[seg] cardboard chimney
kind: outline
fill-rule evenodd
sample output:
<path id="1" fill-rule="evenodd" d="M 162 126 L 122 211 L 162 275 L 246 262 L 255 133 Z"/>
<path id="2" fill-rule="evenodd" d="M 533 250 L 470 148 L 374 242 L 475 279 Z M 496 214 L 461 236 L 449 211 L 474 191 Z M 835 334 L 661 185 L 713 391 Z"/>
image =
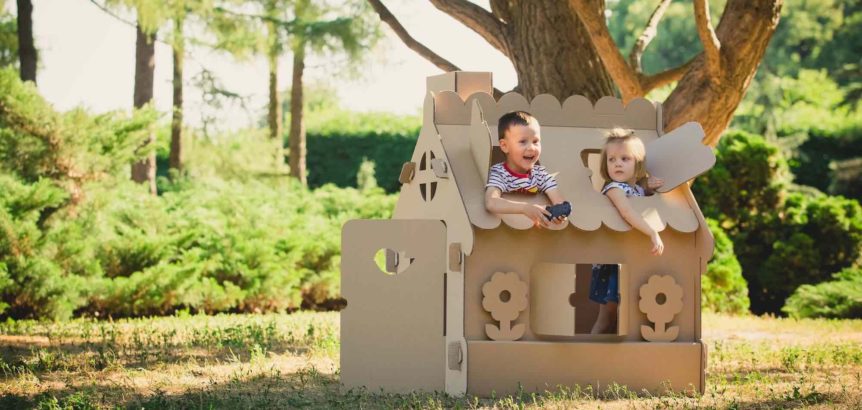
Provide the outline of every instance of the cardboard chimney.
<path id="1" fill-rule="evenodd" d="M 713 252 L 713 238 L 687 182 L 707 170 L 716 162 L 712 150 L 701 143 L 704 134 L 700 125 L 691 122 L 663 135 L 661 105 L 637 98 L 625 107 L 618 98 L 605 97 L 593 104 L 584 96 L 572 96 L 561 102 L 551 95 L 540 95 L 530 101 L 513 92 L 494 100 L 490 73 L 454 72 L 428 78 L 422 128 L 412 157 L 405 163 L 400 178 L 402 189 L 391 220 L 352 220 L 344 225 L 342 237 L 342 292 L 348 303 L 341 315 L 341 381 L 348 387 L 364 386 L 373 391 L 402 392 L 418 390 L 482 395 L 554 390 L 559 386 L 591 385 L 600 391 L 615 382 L 633 390 L 703 392 L 706 347 L 701 340 L 701 277 Z M 527 110 L 540 121 L 543 150 L 539 162 L 556 176 L 561 193 L 573 205 L 569 220 L 550 229 L 538 229 L 524 216 L 490 214 L 484 207 L 484 187 L 490 165 L 503 160 L 496 137 L 498 117 L 513 110 Z M 651 256 L 649 237 L 631 228 L 600 190 L 599 158 L 605 132 L 615 126 L 630 128 L 646 143 L 648 173 L 666 180 L 665 186 L 652 196 L 630 198 L 633 205 L 660 234 L 666 247 L 662 257 Z M 591 336 L 590 330 L 597 316 L 598 305 L 588 299 L 592 263 L 620 264 L 620 301 L 615 333 Z M 546 196 L 503 195 L 522 200 L 546 204 Z"/>

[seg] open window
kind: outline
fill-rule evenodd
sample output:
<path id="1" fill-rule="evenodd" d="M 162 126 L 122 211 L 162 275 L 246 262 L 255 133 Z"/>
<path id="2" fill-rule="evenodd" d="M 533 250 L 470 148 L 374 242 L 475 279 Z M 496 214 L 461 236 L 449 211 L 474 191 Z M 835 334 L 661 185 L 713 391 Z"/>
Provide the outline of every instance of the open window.
<path id="1" fill-rule="evenodd" d="M 532 332 L 538 337 L 600 337 L 610 335 L 625 336 L 627 327 L 627 304 L 631 299 L 628 294 L 628 270 L 626 265 L 620 265 L 616 280 L 618 289 L 619 301 L 614 323 L 600 335 L 592 335 L 591 331 L 598 317 L 600 304 L 590 298 L 591 283 L 593 275 L 593 264 L 574 264 L 542 263 L 533 267 L 531 272 L 530 291 L 530 324 Z M 606 275 L 602 278 L 603 273 L 597 272 L 597 280 L 613 280 Z"/>

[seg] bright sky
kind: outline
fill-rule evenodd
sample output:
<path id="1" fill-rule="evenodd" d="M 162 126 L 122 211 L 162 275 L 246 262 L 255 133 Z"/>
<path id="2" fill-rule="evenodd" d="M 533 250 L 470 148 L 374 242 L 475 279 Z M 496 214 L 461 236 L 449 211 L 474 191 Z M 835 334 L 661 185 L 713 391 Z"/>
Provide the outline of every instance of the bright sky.
<path id="1" fill-rule="evenodd" d="M 87 0 L 34 0 L 34 33 L 40 59 L 37 81 L 40 92 L 61 111 L 83 105 L 96 112 L 131 108 L 133 91 L 135 40 L 135 29 L 108 15 Z M 365 72 L 359 80 L 321 69 L 321 62 L 309 62 L 305 77 L 311 81 L 331 81 L 338 91 L 343 106 L 358 111 L 375 110 L 402 113 L 416 113 L 423 100 L 426 76 L 442 72 L 409 49 L 384 25 L 385 39 L 361 70 Z M 482 40 L 479 36 L 428 3 L 411 0 L 384 0 L 386 5 L 416 39 L 464 70 L 493 72 L 496 87 L 503 90 L 511 89 L 516 81 L 514 70 L 508 60 Z M 227 107 L 218 113 L 228 127 L 243 126 L 262 117 L 267 97 L 267 66 L 263 58 L 240 62 L 219 54 L 196 51 L 186 61 L 186 116 L 188 124 L 195 125 L 200 121 L 201 93 L 189 85 L 189 80 L 204 66 L 217 74 L 225 88 L 251 98 L 252 116 L 237 107 Z M 171 52 L 165 44 L 156 43 L 155 103 L 159 110 L 169 111 L 171 102 Z M 289 87 L 291 56 L 285 55 L 280 62 L 280 80 L 283 88 Z M 14 2 L 7 2 L 7 6 L 14 14 Z M 487 8 L 487 1 L 478 2 Z"/>

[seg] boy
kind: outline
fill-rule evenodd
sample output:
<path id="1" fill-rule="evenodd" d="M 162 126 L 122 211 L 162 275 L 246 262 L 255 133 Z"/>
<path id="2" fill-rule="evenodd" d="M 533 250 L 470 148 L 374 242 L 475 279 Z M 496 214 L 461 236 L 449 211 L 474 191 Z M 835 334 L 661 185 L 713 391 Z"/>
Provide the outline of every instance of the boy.
<path id="1" fill-rule="evenodd" d="M 524 111 L 515 111 L 503 115 L 498 121 L 498 135 L 500 147 L 506 157 L 506 161 L 493 165 L 490 169 L 486 186 L 485 203 L 487 211 L 498 214 L 522 214 L 528 217 L 539 227 L 547 227 L 550 222 L 546 216 L 552 215 L 544 206 L 502 198 L 502 193 L 512 192 L 538 194 L 544 192 L 553 205 L 561 204 L 565 201 L 558 189 L 554 177 L 547 173 L 544 167 L 537 165 L 541 152 L 540 126 L 536 118 Z M 566 216 L 559 216 L 553 219 L 554 223 L 562 223 Z"/>

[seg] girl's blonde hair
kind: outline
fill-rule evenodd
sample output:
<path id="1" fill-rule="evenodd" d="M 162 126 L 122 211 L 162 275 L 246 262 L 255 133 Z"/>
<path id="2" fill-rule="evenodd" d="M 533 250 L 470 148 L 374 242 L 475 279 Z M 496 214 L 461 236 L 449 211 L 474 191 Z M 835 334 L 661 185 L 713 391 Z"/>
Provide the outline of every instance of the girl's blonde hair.
<path id="1" fill-rule="evenodd" d="M 610 177 L 607 165 L 607 146 L 611 144 L 627 144 L 635 160 L 635 175 L 636 183 L 642 187 L 646 187 L 647 173 L 645 167 L 645 147 L 641 139 L 637 137 L 632 129 L 621 128 L 617 127 L 612 129 L 607 133 L 605 142 L 602 148 L 600 163 L 600 172 L 606 184 L 612 182 L 612 178 Z"/>

